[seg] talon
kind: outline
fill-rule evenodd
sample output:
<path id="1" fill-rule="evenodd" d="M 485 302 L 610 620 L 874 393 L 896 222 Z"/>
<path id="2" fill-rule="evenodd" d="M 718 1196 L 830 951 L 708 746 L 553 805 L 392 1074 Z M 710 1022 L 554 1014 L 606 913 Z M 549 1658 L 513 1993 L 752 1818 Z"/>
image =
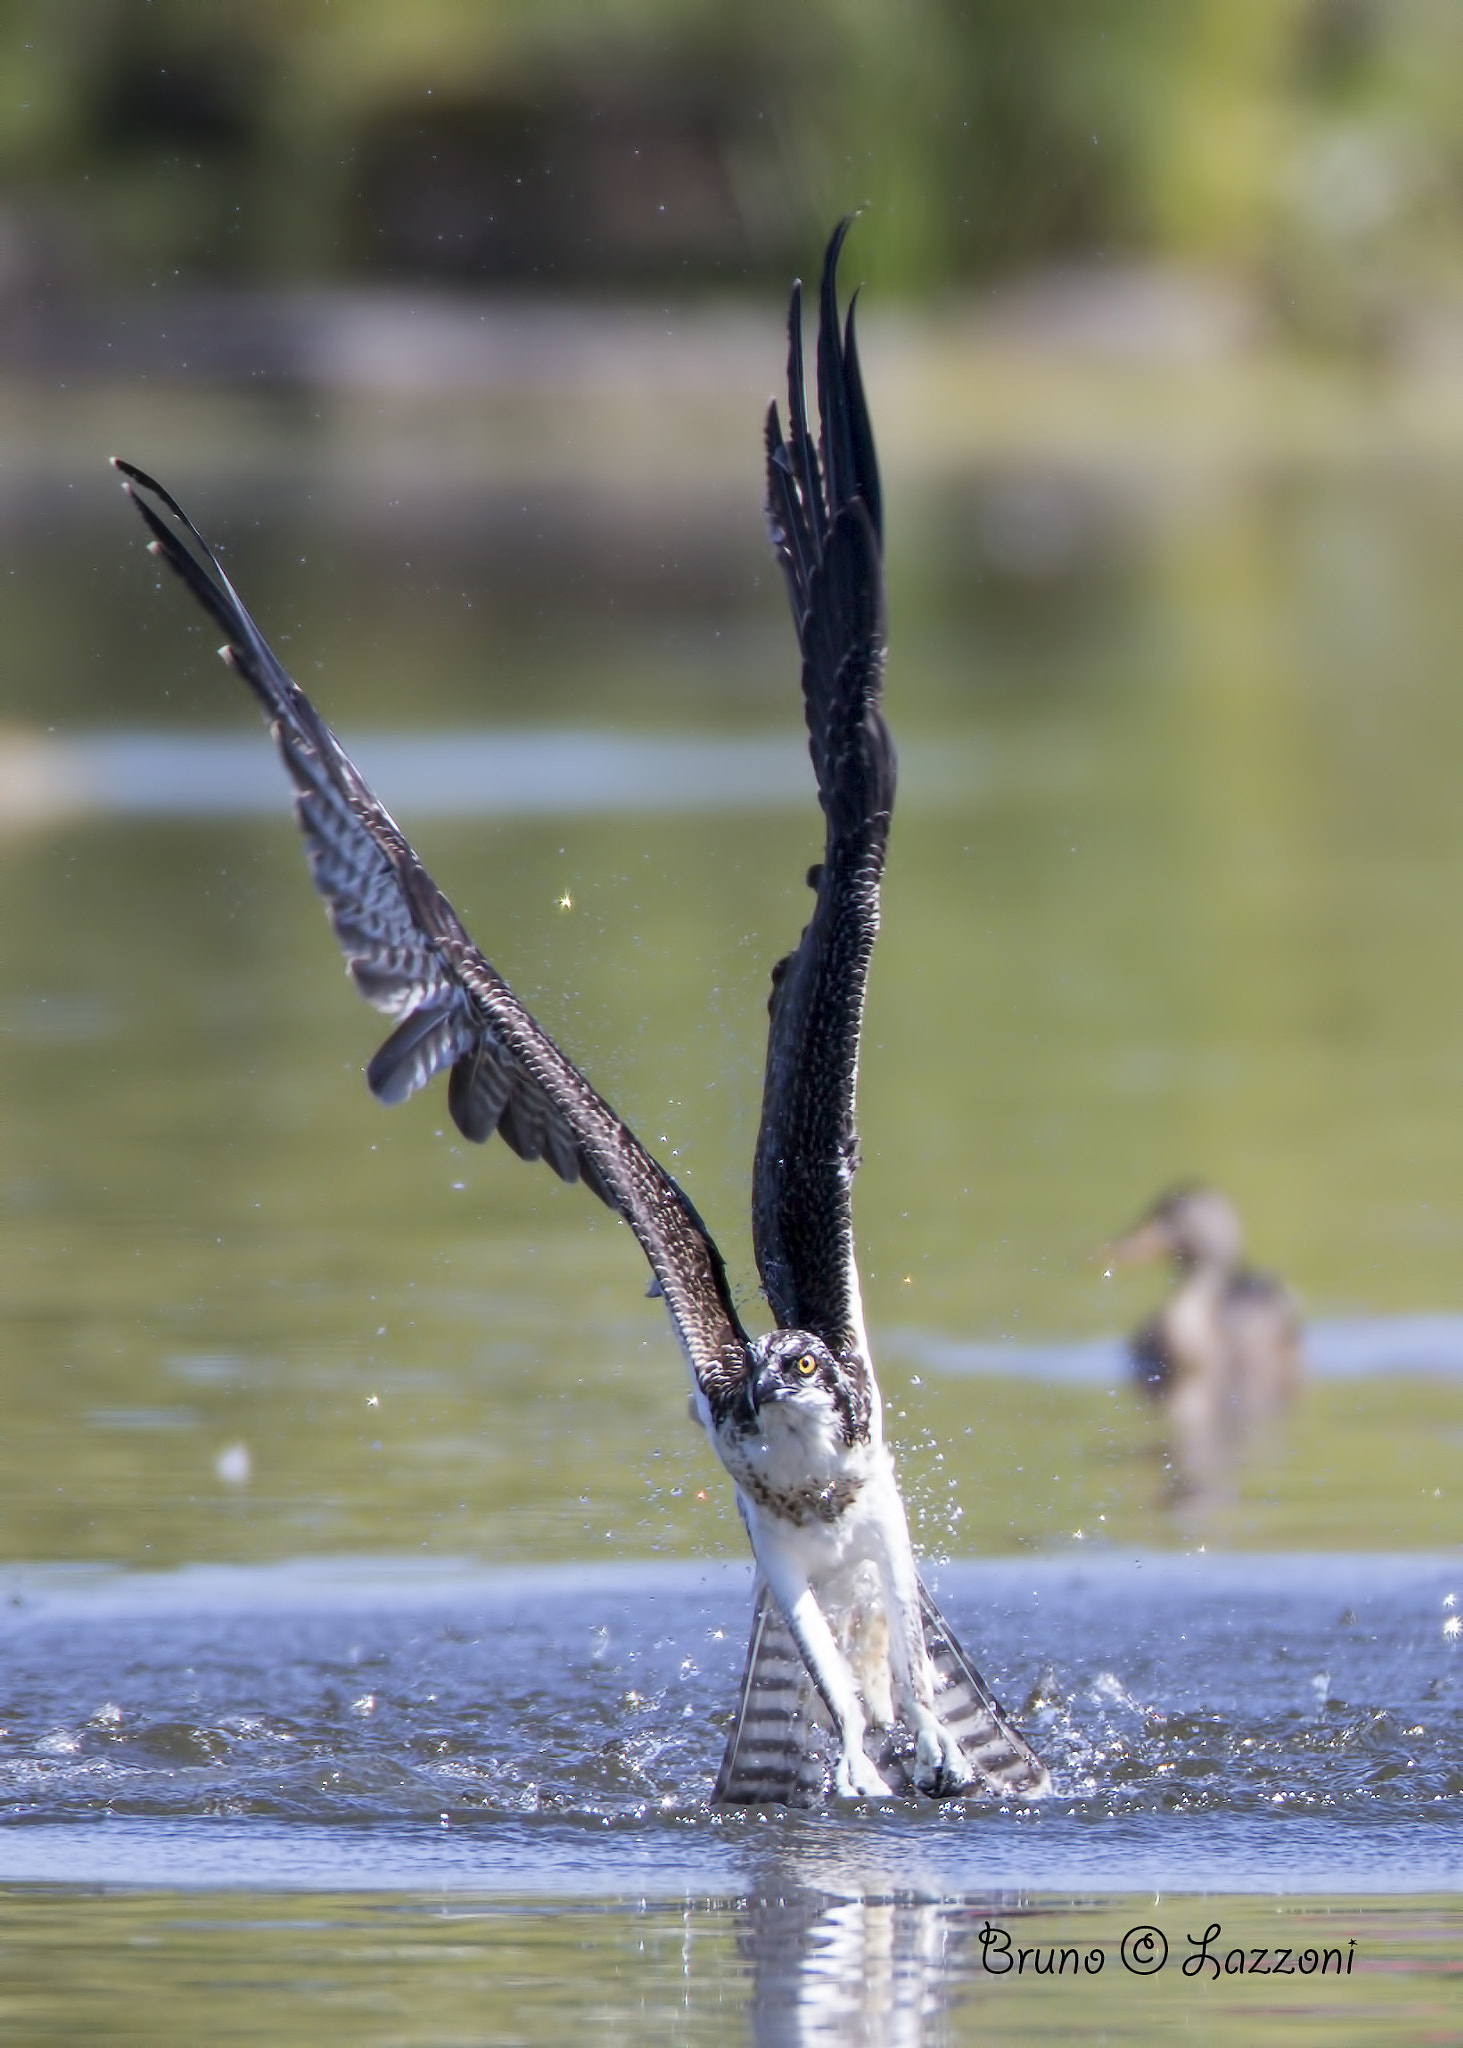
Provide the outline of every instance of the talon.
<path id="1" fill-rule="evenodd" d="M 915 1770 L 912 1775 L 917 1790 L 934 1800 L 953 1797 L 969 1789 L 975 1780 L 976 1772 L 952 1736 L 944 1729 L 923 1729 L 917 1741 Z"/>
<path id="2" fill-rule="evenodd" d="M 893 1796 L 891 1788 L 865 1755 L 845 1755 L 840 1760 L 835 1773 L 835 1790 L 838 1796 L 850 1798 L 885 1798 Z"/>
<path id="3" fill-rule="evenodd" d="M 941 1800 L 958 1796 L 968 1790 L 972 1782 L 972 1773 L 956 1773 L 943 1760 L 927 1772 L 916 1772 L 914 1782 L 917 1790 L 925 1796 L 935 1800 Z"/>

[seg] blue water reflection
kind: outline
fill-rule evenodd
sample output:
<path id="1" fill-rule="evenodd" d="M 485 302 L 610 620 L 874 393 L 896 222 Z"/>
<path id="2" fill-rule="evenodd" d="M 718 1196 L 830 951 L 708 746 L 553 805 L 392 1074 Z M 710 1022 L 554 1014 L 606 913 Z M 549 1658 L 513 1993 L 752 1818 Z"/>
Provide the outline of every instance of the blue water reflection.
<path id="1" fill-rule="evenodd" d="M 807 746 L 796 733 L 706 737 L 509 727 L 501 730 L 345 735 L 346 745 L 369 782 L 388 789 L 402 816 L 522 817 L 808 808 Z M 251 731 L 223 733 L 116 731 L 0 741 L 0 826 L 75 813 L 163 818 L 279 814 L 285 805 L 278 761 Z M 983 777 L 976 749 L 913 745 L 902 756 L 904 801 L 973 801 Z"/>
<path id="2" fill-rule="evenodd" d="M 1463 1315 L 1406 1316 L 1315 1320 L 1306 1325 L 1306 1366 L 1311 1378 L 1342 1380 L 1388 1375 L 1456 1376 L 1463 1372 Z M 914 1363 L 935 1372 L 957 1375 L 1010 1375 L 1020 1379 L 1117 1389 L 1131 1379 L 1133 1371 L 1127 1339 L 1112 1337 L 1062 1344 L 967 1341 L 905 1327 L 887 1332 L 886 1343 Z"/>

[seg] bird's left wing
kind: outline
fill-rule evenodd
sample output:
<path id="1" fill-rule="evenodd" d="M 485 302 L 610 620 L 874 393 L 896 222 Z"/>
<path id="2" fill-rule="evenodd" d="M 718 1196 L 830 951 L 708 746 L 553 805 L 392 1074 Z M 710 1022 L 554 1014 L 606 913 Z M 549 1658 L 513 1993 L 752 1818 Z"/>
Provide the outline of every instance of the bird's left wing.
<path id="1" fill-rule="evenodd" d="M 473 1142 L 485 1142 L 496 1129 L 522 1159 L 544 1159 L 562 1180 L 582 1182 L 627 1222 L 645 1252 L 693 1371 L 715 1410 L 736 1397 L 744 1376 L 745 1337 L 734 1310 L 720 1254 L 691 1202 L 542 1029 L 471 941 L 453 910 L 320 716 L 268 647 L 206 542 L 169 493 L 142 470 L 113 458 L 152 537 L 151 547 L 181 579 L 227 636 L 221 652 L 259 698 L 296 789 L 296 808 L 312 871 L 354 979 L 369 1002 L 397 1022 L 366 1070 L 369 1086 L 386 1104 L 404 1101 L 443 1067 L 450 1069 L 449 1108 L 457 1127 Z"/>
<path id="2" fill-rule="evenodd" d="M 856 350 L 852 307 L 840 331 L 835 274 L 847 220 L 827 246 L 821 283 L 817 371 L 820 443 L 816 449 L 809 428 L 803 370 L 800 290 L 793 292 L 789 323 L 787 435 L 773 404 L 767 417 L 767 516 L 773 548 L 784 572 L 801 651 L 805 719 L 825 829 L 824 859 L 807 878 L 816 893 L 813 913 L 796 949 L 774 968 L 762 1113 L 754 1166 L 753 1233 L 759 1273 L 780 1326 L 815 1331 L 838 1355 L 867 1357 L 852 1234 L 850 1195 L 857 1158 L 855 1103 L 860 1032 L 895 788 L 895 752 L 880 709 L 885 642 L 880 485 Z"/>

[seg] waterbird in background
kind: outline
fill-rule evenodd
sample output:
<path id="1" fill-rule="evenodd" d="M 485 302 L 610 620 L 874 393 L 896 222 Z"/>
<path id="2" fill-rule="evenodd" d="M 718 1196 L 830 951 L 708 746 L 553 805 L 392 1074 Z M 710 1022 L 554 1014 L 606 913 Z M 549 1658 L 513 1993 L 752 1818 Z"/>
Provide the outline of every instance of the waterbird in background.
<path id="1" fill-rule="evenodd" d="M 446 1067 L 450 1115 L 467 1139 L 484 1143 L 496 1129 L 513 1151 L 585 1186 L 627 1222 L 644 1251 L 691 1370 L 694 1411 L 731 1478 L 757 1564 L 755 1611 L 742 1691 L 716 1787 L 724 1802 L 803 1803 L 828 1789 L 822 1730 L 831 1735 L 833 1788 L 869 1798 L 912 1786 L 932 1798 L 979 1790 L 1035 1796 L 1047 1788 L 1045 1769 L 1003 1715 L 919 1580 L 863 1321 L 851 1226 L 858 1048 L 895 785 L 895 755 L 880 707 L 885 651 L 880 491 L 850 312 L 841 332 L 834 279 L 847 221 L 829 242 L 822 278 L 816 376 L 821 432 L 816 446 L 807 421 L 799 288 L 793 288 L 789 325 L 787 434 L 773 404 L 766 420 L 768 521 L 800 639 L 805 720 L 825 827 L 824 859 L 808 873 L 814 910 L 796 948 L 773 969 L 767 1061 L 751 1203 L 755 1258 L 777 1328 L 749 1338 L 733 1304 L 720 1252 L 691 1202 L 532 1017 L 482 954 L 330 731 L 266 645 L 212 552 L 169 493 L 137 468 L 117 462 L 152 543 L 226 634 L 222 655 L 259 697 L 291 778 L 314 879 L 361 992 L 396 1025 L 366 1070 L 381 1101 L 399 1104 Z"/>
<path id="2" fill-rule="evenodd" d="M 1156 1314 L 1133 1334 L 1130 1349 L 1137 1383 L 1166 1411 L 1175 1493 L 1192 1497 L 1211 1493 L 1250 1438 L 1290 1405 L 1304 1377 L 1302 1324 L 1295 1300 L 1281 1280 L 1243 1265 L 1243 1229 L 1232 1203 L 1215 1188 L 1190 1183 L 1168 1190 L 1108 1253 L 1113 1265 L 1167 1259 L 1175 1269 L 1175 1286 Z"/>

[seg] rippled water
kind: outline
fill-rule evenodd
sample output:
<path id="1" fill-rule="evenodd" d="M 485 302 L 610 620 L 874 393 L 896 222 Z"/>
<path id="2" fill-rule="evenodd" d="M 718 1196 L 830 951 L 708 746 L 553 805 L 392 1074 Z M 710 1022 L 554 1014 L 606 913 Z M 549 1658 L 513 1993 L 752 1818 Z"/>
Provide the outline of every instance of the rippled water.
<path id="1" fill-rule="evenodd" d="M 744 1568 L 672 1566 L 483 1571 L 389 1561 L 146 1575 L 12 1572 L 0 1616 L 0 2020 L 19 2034 L 98 2021 L 109 1997 L 144 1998 L 149 2038 L 274 2039 L 308 1980 L 318 2026 L 349 2026 L 360 2040 L 554 2039 L 586 2013 L 615 2040 L 658 2025 L 694 2040 L 942 2039 L 997 2023 L 1009 2038 L 1044 2033 L 1073 1989 L 1037 1972 L 1082 1964 L 1089 2022 L 1140 2038 L 1197 2017 L 1220 2038 L 1266 2011 L 1295 2025 L 1413 2027 L 1450 2010 L 1463 1861 L 1463 1667 L 1457 1559 L 1354 1557 L 1237 1559 L 1146 1555 L 949 1566 L 940 1596 L 1052 1766 L 1056 1789 L 1038 1808 L 900 1802 L 801 1815 L 714 1812 L 706 1805 L 740 1668 L 749 1586 Z M 1286 1978 L 1210 1980 L 1208 1950 L 1273 1966 Z"/>
<path id="2" fill-rule="evenodd" d="M 45 1573 L 12 1579 L 3 1616 L 0 1878 L 79 1878 L 100 1854 L 113 1881 L 256 1881 L 391 1887 L 429 1883 L 531 1893 L 737 1896 L 777 1839 L 808 1884 L 844 1884 L 867 1862 L 900 1887 L 961 1891 L 978 1865 L 981 1885 L 1007 1891 L 1443 1890 L 1463 1877 L 1457 1802 L 1463 1786 L 1463 1572 L 1455 1559 L 1095 1555 L 1089 1559 L 950 1565 L 939 1575 L 940 1596 L 986 1672 L 1041 1749 L 1057 1788 L 1039 1807 L 915 1803 L 771 1823 L 707 1807 L 744 1655 L 750 1576 L 741 1566 L 601 1566 L 489 1572 L 384 1562 L 143 1576 Z"/>

